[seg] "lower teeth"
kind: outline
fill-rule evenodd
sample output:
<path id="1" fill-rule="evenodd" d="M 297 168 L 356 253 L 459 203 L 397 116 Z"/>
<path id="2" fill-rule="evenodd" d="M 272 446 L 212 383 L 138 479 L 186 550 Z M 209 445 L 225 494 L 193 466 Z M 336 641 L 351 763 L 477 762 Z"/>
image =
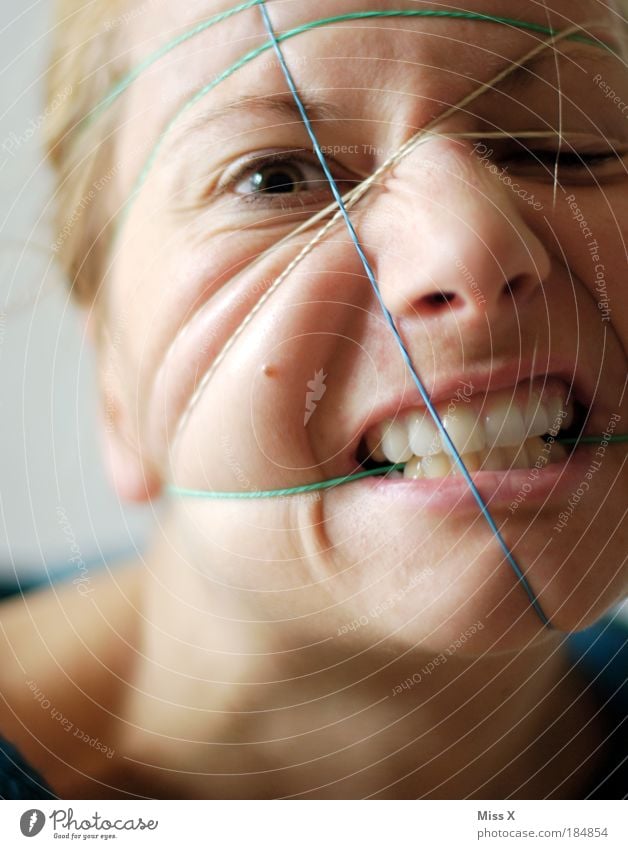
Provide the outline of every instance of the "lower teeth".
<path id="1" fill-rule="evenodd" d="M 556 441 L 546 442 L 538 436 L 527 440 L 520 446 L 496 447 L 480 452 L 471 452 L 460 455 L 465 466 L 470 472 L 481 471 L 506 471 L 510 469 L 541 468 L 549 464 L 563 461 L 567 456 L 565 448 Z M 443 477 L 449 475 L 461 474 L 455 460 L 444 452 L 424 457 L 413 457 L 406 463 L 403 476 L 410 479 Z"/>

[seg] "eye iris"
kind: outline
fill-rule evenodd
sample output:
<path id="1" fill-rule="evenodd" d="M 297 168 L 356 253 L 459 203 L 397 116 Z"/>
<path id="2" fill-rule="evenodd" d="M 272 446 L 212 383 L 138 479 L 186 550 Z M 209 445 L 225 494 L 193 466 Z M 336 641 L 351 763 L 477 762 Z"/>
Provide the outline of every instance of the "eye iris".
<path id="1" fill-rule="evenodd" d="M 258 192 L 275 193 L 294 193 L 303 189 L 303 179 L 298 169 L 282 163 L 272 165 L 264 166 L 254 173 L 250 179 L 253 190 Z"/>

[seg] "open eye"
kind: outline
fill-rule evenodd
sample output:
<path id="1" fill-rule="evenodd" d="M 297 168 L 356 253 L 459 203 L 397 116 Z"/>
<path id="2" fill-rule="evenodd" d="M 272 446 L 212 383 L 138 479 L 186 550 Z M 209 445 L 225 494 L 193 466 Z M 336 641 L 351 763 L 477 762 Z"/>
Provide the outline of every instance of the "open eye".
<path id="1" fill-rule="evenodd" d="M 320 166 L 311 162 L 307 162 L 294 156 L 288 158 L 273 158 L 264 162 L 259 162 L 253 166 L 248 168 L 246 172 L 236 177 L 232 182 L 233 191 L 238 194 L 247 196 L 264 195 L 292 195 L 315 192 L 317 193 L 330 191 L 328 182 Z"/>

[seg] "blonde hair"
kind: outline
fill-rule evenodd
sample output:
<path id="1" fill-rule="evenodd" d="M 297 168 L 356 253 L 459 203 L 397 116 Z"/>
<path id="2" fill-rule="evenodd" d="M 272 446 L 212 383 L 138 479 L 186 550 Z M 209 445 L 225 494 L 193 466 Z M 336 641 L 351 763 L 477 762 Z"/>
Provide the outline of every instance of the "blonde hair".
<path id="1" fill-rule="evenodd" d="M 113 157 L 113 145 L 108 143 L 113 119 L 112 115 L 103 114 L 95 122 L 83 121 L 105 96 L 124 69 L 119 59 L 121 43 L 120 26 L 110 26 L 115 10 L 123 5 L 123 0 L 93 0 L 83 3 L 72 0 L 56 0 L 57 24 L 54 30 L 51 60 L 46 80 L 46 93 L 49 116 L 44 126 L 44 144 L 57 176 L 54 210 L 56 237 L 52 247 L 75 295 L 82 302 L 91 301 L 96 293 L 109 242 L 107 223 L 108 192 L 95 191 L 110 168 Z"/>
<path id="2" fill-rule="evenodd" d="M 108 222 L 113 206 L 111 192 L 94 191 L 111 171 L 114 147 L 111 141 L 117 108 L 109 109 L 92 122 L 83 121 L 109 92 L 115 81 L 127 70 L 122 59 L 124 25 L 133 15 L 133 11 L 122 12 L 129 5 L 123 0 L 90 0 L 86 4 L 75 0 L 56 0 L 57 24 L 54 30 L 52 57 L 47 79 L 48 120 L 44 126 L 46 150 L 56 172 L 55 223 L 57 234 L 54 249 L 74 295 L 84 303 L 91 303 L 98 290 L 108 251 L 112 229 Z M 611 4 L 621 16 L 628 15 L 628 0 L 611 0 Z"/>

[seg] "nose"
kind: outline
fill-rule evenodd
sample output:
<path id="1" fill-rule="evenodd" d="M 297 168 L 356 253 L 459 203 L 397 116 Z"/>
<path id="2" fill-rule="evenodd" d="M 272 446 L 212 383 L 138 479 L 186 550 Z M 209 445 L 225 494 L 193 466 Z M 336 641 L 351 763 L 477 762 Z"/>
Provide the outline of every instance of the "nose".
<path id="1" fill-rule="evenodd" d="M 550 256 L 531 226 L 531 217 L 541 215 L 538 202 L 534 206 L 513 179 L 504 178 L 504 172 L 474 154 L 472 145 L 447 139 L 438 139 L 415 151 L 397 166 L 365 217 L 364 243 L 372 252 L 382 299 L 393 316 L 448 317 L 456 322 L 489 321 L 503 320 L 507 311 L 514 315 L 513 308 L 522 309 L 533 299 L 549 275 L 551 264 Z M 429 160 L 421 161 L 422 152 L 429 148 Z"/>

